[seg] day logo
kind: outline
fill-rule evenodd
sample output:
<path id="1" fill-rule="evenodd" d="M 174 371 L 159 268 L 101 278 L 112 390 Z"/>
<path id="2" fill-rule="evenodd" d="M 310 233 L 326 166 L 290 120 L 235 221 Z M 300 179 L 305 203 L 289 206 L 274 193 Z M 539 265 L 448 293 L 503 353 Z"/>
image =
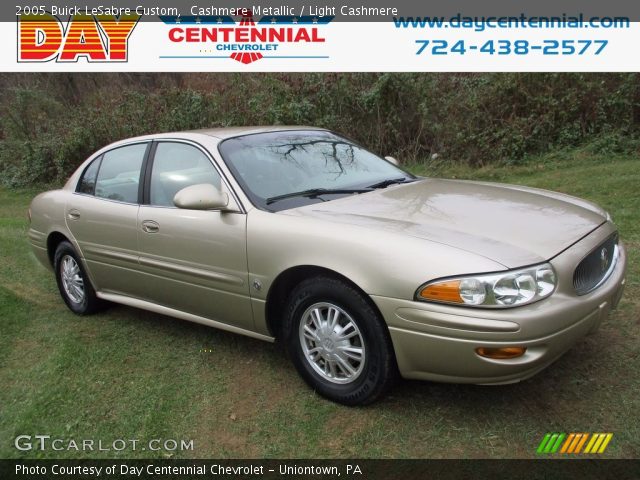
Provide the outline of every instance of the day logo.
<path id="1" fill-rule="evenodd" d="M 17 62 L 77 62 L 80 57 L 90 62 L 128 62 L 128 41 L 140 18 L 140 15 L 122 15 L 118 17 L 109 15 L 72 15 L 65 23 L 57 17 L 48 13 L 33 15 L 23 15 L 18 17 L 18 57 Z"/>

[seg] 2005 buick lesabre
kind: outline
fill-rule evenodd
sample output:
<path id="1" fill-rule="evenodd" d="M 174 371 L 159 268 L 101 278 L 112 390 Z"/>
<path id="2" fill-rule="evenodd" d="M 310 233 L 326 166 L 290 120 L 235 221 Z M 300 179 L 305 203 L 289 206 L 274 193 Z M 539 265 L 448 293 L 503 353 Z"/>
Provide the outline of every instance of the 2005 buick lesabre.
<path id="1" fill-rule="evenodd" d="M 405 378 L 497 385 L 522 380 L 547 367 L 587 333 L 595 331 L 623 294 L 626 254 L 609 215 L 593 203 L 559 193 L 510 185 L 416 177 L 399 168 L 393 158 L 381 159 L 354 142 L 326 130 L 304 127 L 230 128 L 154 135 L 126 140 L 107 146 L 85 161 L 62 189 L 37 195 L 30 208 L 29 238 L 38 259 L 55 272 L 60 292 L 67 306 L 78 315 L 93 313 L 107 300 L 271 341 L 282 341 L 301 375 L 319 394 L 348 405 L 370 403 L 386 390 L 398 373 Z"/>

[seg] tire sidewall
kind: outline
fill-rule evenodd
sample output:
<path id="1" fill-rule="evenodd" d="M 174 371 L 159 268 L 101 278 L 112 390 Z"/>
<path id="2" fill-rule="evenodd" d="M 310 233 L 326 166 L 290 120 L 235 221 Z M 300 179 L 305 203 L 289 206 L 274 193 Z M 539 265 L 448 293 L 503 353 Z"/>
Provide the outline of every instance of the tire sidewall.
<path id="1" fill-rule="evenodd" d="M 58 288 L 63 299 L 68 308 L 75 313 L 82 315 L 88 313 L 90 309 L 90 296 L 94 293 L 82 263 L 71 244 L 65 241 L 60 244 L 56 250 L 54 260 L 55 275 Z M 62 260 L 65 256 L 69 256 L 73 258 L 78 265 L 83 281 L 85 291 L 83 301 L 79 303 L 73 302 L 69 297 L 63 285 L 61 269 L 62 267 Z"/>
<path id="2" fill-rule="evenodd" d="M 316 279 L 316 281 L 306 281 L 293 291 L 288 306 L 285 331 L 287 339 L 287 347 L 293 362 L 301 376 L 321 395 L 347 405 L 356 405 L 369 403 L 379 395 L 388 382 L 387 376 L 390 362 L 387 341 L 379 316 L 360 294 L 342 282 L 331 279 Z M 334 304 L 348 313 L 359 329 L 365 345 L 365 361 L 363 370 L 356 380 L 347 384 L 337 384 L 322 378 L 313 368 L 305 357 L 299 335 L 299 328 L 305 311 L 312 305 L 320 302 L 326 302 Z"/>

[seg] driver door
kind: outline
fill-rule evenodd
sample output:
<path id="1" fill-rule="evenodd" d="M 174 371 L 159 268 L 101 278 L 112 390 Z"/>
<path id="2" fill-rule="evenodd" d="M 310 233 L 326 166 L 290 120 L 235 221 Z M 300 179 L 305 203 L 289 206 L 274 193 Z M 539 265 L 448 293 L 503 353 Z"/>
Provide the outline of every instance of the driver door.
<path id="1" fill-rule="evenodd" d="M 158 141 L 152 152 L 150 175 L 146 182 L 144 205 L 139 206 L 138 218 L 139 260 L 141 269 L 147 274 L 146 289 L 148 298 L 155 303 L 175 309 L 246 329 L 254 329 L 249 294 L 246 243 L 246 215 L 242 213 L 179 209 L 174 206 L 173 197 L 181 189 L 194 184 L 210 183 L 220 188 L 222 180 L 211 159 L 202 149 L 191 144 L 174 141 Z"/>

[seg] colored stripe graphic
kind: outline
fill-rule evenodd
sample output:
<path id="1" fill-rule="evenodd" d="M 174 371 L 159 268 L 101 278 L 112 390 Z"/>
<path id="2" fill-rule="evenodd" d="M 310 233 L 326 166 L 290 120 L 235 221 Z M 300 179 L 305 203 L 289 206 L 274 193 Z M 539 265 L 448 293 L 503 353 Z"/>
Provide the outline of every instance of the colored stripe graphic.
<path id="1" fill-rule="evenodd" d="M 611 439 L 613 435 L 610 433 L 598 433 L 593 435 L 586 448 L 584 453 L 599 454 L 604 452 Z"/>
<path id="2" fill-rule="evenodd" d="M 567 453 L 572 454 L 576 454 L 580 452 L 584 443 L 588 437 L 588 434 L 580 433 L 574 433 L 572 442 L 567 446 Z"/>
<path id="3" fill-rule="evenodd" d="M 548 432 L 543 438 L 537 449 L 536 453 L 540 454 L 545 452 L 544 451 L 545 447 L 549 440 L 551 436 L 550 432 L 549 434 Z"/>
<path id="4" fill-rule="evenodd" d="M 574 433 L 567 434 L 561 433 L 546 433 L 543 438 L 538 447 L 535 453 L 542 454 L 553 454 L 557 453 L 566 454 L 602 454 L 606 449 L 613 436 L 613 433 L 596 433 L 592 434 L 586 433 Z"/>
<path id="5" fill-rule="evenodd" d="M 563 445 L 561 450 L 560 453 L 566 453 L 570 444 L 571 444 L 574 439 L 575 435 L 576 434 L 572 433 L 567 437 L 567 439 Z"/>
<path id="6" fill-rule="evenodd" d="M 584 433 L 582 435 L 581 433 L 581 438 L 578 442 L 574 449 L 573 453 L 577 454 L 580 453 L 583 447 L 589 436 L 588 434 Z"/>
<path id="7" fill-rule="evenodd" d="M 611 433 L 607 433 L 605 439 L 602 444 L 598 452 L 596 453 L 601 454 L 605 451 L 605 450 L 611 440 L 613 436 L 613 434 Z"/>
<path id="8" fill-rule="evenodd" d="M 547 454 L 550 453 L 556 453 L 562 442 L 565 437 L 565 433 L 547 433 L 538 447 L 537 453 L 543 453 Z"/>
<path id="9" fill-rule="evenodd" d="M 560 435 L 559 433 L 555 442 L 551 447 L 549 451 L 549 453 L 556 453 L 561 444 L 562 440 L 566 437 L 564 433 L 560 433 Z"/>

